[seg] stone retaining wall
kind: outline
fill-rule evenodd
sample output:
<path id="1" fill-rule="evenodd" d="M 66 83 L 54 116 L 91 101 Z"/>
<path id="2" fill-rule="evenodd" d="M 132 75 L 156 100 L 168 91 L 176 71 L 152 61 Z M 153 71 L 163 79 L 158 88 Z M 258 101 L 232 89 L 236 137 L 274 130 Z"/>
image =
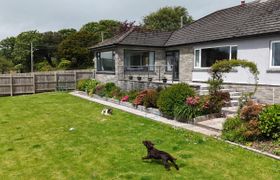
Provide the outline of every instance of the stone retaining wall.
<path id="1" fill-rule="evenodd" d="M 264 103 L 272 104 L 274 103 L 276 104 L 280 104 L 280 86 L 263 85 L 259 85 L 258 89 L 255 95 L 255 96 L 259 102 Z M 227 89 L 233 89 L 236 91 L 245 93 L 246 92 L 253 92 L 255 87 L 253 86 L 255 85 L 237 84 L 224 84 L 223 87 Z"/>

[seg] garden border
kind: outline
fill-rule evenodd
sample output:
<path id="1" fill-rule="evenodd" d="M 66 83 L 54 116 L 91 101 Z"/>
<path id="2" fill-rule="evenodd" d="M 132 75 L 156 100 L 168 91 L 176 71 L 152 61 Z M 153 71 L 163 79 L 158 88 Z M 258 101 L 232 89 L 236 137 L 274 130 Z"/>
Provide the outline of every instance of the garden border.
<path id="1" fill-rule="evenodd" d="M 274 159 L 279 160 L 280 160 L 280 157 L 267 152 L 266 152 L 259 150 L 243 145 L 229 141 L 221 139 L 220 137 L 220 133 L 200 127 L 192 124 L 188 124 L 179 122 L 165 118 L 159 115 L 153 114 L 149 112 L 145 111 L 141 111 L 140 109 L 137 109 L 128 105 L 121 105 L 120 102 L 114 99 L 108 98 L 107 99 L 96 96 L 91 97 L 86 94 L 85 92 L 79 91 L 75 91 L 70 93 L 71 95 L 84 99 L 98 103 L 103 105 L 108 106 L 125 111 L 129 113 L 130 113 L 144 117 L 152 120 L 166 124 L 171 125 L 174 127 L 182 128 L 191 131 L 209 136 L 212 136 L 218 140 L 220 140 L 229 144 L 236 146 L 238 146 L 246 150 L 254 152 Z"/>

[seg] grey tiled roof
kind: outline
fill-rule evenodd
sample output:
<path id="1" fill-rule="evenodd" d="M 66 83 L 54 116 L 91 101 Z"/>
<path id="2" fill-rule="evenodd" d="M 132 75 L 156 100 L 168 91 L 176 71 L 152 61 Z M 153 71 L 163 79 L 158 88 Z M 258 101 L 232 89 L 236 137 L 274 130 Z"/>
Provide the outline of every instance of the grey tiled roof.
<path id="1" fill-rule="evenodd" d="M 163 47 L 169 38 L 172 32 L 164 32 L 146 31 L 142 31 L 137 28 L 133 28 L 128 31 L 122 34 L 116 36 L 112 38 L 106 40 L 92 47 L 90 47 L 90 49 L 94 49 L 96 48 L 109 46 L 116 45 L 129 45 L 144 46 L 159 47 Z"/>
<path id="2" fill-rule="evenodd" d="M 270 33 L 280 32 L 280 0 L 258 0 L 246 4 L 242 6 L 240 5 L 230 8 L 221 10 L 213 13 L 205 17 L 200 19 L 189 25 L 179 30 L 174 32 L 165 45 L 170 46 L 182 44 L 187 44 L 203 42 L 232 38 L 239 37 L 256 35 Z"/>
<path id="3" fill-rule="evenodd" d="M 164 47 L 204 42 L 233 38 L 250 36 L 273 33 L 280 33 L 280 0 L 257 0 L 252 2 L 217 11 L 202 18 L 172 33 L 170 32 L 145 32 L 137 30 L 137 28 L 133 28 L 129 31 L 100 43 L 90 48 L 99 48 L 114 45 L 136 45 L 141 46 Z"/>

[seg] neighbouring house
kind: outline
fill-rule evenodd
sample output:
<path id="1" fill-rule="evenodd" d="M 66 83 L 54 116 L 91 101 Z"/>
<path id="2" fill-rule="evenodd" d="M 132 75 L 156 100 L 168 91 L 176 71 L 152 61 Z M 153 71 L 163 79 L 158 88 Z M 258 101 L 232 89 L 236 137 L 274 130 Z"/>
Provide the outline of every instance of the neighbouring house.
<path id="1" fill-rule="evenodd" d="M 130 89 L 137 86 L 141 86 L 144 88 L 151 85 L 156 86 L 162 84 L 162 79 L 166 78 L 169 83 L 185 82 L 197 86 L 205 86 L 205 82 L 209 79 L 209 67 L 218 60 L 225 59 L 242 59 L 252 61 L 256 63 L 260 71 L 259 80 L 259 87 L 256 97 L 261 101 L 268 103 L 280 103 L 280 0 L 258 0 L 250 3 L 242 3 L 240 5 L 218 11 L 208 15 L 174 32 L 151 32 L 139 30 L 138 28 L 133 28 L 126 32 L 111 39 L 108 39 L 90 48 L 96 53 L 96 79 L 105 82 L 111 81 L 116 83 L 125 89 Z M 239 91 L 252 91 L 254 87 L 254 77 L 246 70 L 237 68 L 236 70 L 226 75 L 224 86 L 229 89 Z M 141 81 L 136 78 L 141 76 Z"/>

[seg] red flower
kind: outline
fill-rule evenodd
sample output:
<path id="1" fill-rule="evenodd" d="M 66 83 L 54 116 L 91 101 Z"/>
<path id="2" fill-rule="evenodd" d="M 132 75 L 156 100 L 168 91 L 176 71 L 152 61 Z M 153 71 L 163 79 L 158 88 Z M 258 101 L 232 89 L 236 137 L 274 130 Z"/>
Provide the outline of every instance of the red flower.
<path id="1" fill-rule="evenodd" d="M 129 100 L 129 96 L 124 96 L 121 100 L 121 102 L 127 102 Z"/>

